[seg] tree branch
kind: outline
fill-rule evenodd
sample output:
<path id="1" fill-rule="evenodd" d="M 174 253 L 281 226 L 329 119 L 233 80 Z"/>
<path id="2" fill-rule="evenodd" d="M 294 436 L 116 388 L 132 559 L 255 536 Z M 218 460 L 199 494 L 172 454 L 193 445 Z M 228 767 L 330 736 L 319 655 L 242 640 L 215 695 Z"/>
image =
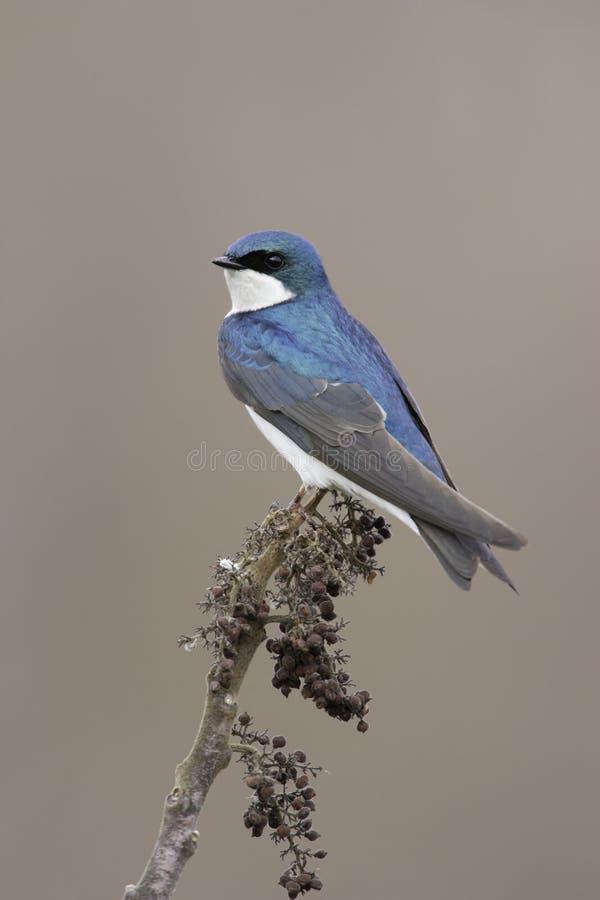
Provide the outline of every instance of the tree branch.
<path id="1" fill-rule="evenodd" d="M 165 900 L 172 895 L 186 862 L 196 851 L 198 835 L 196 828 L 198 818 L 209 790 L 218 773 L 228 765 L 231 757 L 230 734 L 237 711 L 237 698 L 249 666 L 257 649 L 266 637 L 264 622 L 258 619 L 248 622 L 247 630 L 237 642 L 237 652 L 231 666 L 228 687 L 223 687 L 217 679 L 217 665 L 213 666 L 207 677 L 207 688 L 204 709 L 197 736 L 189 753 L 176 769 L 174 786 L 166 799 L 158 838 L 139 883 L 126 886 L 123 900 Z M 302 494 L 298 495 L 287 510 L 270 513 L 259 528 L 259 534 L 268 535 L 276 515 L 285 515 L 287 520 L 283 529 L 271 536 L 259 556 L 242 567 L 239 574 L 250 579 L 253 587 L 253 602 L 261 601 L 270 578 L 283 561 L 285 539 L 299 529 L 327 492 L 319 489 L 304 507 L 299 506 Z M 241 582 L 239 578 L 232 592 L 231 605 L 232 610 L 240 596 Z"/>

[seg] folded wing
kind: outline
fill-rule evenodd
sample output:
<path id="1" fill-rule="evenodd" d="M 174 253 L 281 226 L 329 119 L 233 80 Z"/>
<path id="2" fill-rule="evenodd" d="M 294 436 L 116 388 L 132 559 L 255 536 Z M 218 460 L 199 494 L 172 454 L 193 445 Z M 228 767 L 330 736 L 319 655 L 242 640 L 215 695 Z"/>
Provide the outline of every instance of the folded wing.
<path id="1" fill-rule="evenodd" d="M 280 430 L 300 447 L 365 489 L 395 505 L 425 523 L 494 545 L 515 549 L 525 545 L 525 538 L 506 524 L 467 499 L 427 469 L 386 430 L 384 411 L 364 387 L 354 384 L 335 382 L 299 375 L 280 365 L 262 352 L 243 356 L 221 352 L 221 361 L 226 379 L 235 396 Z M 428 542 L 435 544 L 438 536 L 434 529 L 428 532 Z"/>

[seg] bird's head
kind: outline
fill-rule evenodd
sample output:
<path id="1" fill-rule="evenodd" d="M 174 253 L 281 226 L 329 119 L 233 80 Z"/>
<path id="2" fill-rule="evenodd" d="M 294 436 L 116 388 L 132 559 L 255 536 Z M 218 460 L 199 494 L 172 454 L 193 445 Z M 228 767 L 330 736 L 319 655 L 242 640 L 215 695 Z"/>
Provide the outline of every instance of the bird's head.
<path id="1" fill-rule="evenodd" d="M 212 259 L 213 263 L 223 268 L 232 303 L 232 312 L 244 312 L 264 308 L 296 298 L 307 292 L 328 286 L 328 280 L 319 256 L 313 245 L 299 235 L 281 231 L 261 231 L 244 236 L 232 244 L 223 256 Z"/>

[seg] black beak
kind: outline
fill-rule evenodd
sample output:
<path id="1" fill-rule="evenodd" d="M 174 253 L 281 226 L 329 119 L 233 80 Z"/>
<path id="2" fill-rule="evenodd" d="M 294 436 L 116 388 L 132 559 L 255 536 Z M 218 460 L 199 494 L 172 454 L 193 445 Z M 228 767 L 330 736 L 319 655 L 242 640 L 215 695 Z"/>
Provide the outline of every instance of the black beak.
<path id="1" fill-rule="evenodd" d="M 243 270 L 245 267 L 233 259 L 226 255 L 212 259 L 212 263 L 220 267 L 238 270 Z"/>

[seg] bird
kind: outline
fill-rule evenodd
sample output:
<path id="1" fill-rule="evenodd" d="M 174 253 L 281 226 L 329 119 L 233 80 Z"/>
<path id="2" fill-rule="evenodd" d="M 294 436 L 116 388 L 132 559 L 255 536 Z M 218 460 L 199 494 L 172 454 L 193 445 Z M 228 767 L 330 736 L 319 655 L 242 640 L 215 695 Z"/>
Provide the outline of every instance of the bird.
<path id="1" fill-rule="evenodd" d="M 480 564 L 516 592 L 514 584 L 490 547 L 519 549 L 527 543 L 524 536 L 461 494 L 436 448 L 422 412 L 399 371 L 375 336 L 346 309 L 331 285 L 317 249 L 306 238 L 288 231 L 262 230 L 241 237 L 211 262 L 222 268 L 232 304 L 217 334 L 219 358 L 224 378 L 235 398 L 243 403 L 261 433 L 298 472 L 305 488 L 326 488 L 356 498 L 402 521 L 426 543 L 454 584 L 467 591 Z"/>

